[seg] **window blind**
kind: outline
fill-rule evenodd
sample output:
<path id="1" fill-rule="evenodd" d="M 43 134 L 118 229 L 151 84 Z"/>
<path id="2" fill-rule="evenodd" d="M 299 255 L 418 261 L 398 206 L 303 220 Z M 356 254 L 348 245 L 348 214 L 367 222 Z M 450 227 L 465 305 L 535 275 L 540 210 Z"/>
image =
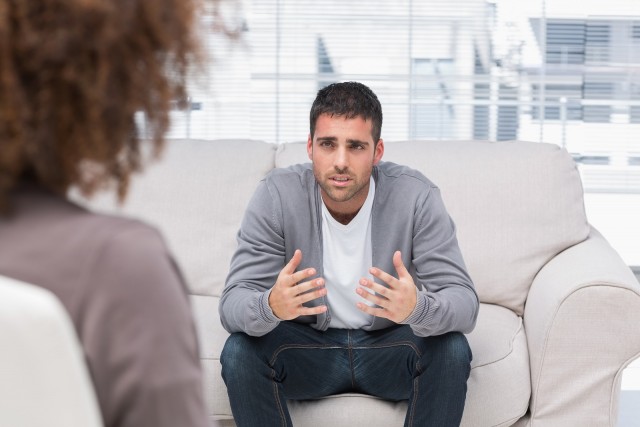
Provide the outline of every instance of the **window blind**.
<path id="1" fill-rule="evenodd" d="M 550 142 L 566 148 L 579 163 L 586 191 L 597 192 L 640 193 L 640 4 L 635 0 L 608 1 L 605 10 L 588 3 L 577 13 L 566 0 L 507 1 L 461 0 L 370 0 L 366 2 L 351 0 L 263 0 L 240 2 L 223 1 L 220 18 L 242 32 L 239 40 L 233 42 L 211 31 L 211 22 L 204 22 L 203 33 L 210 56 L 209 74 L 192 83 L 190 109 L 174 112 L 170 138 L 252 138 L 278 143 L 306 140 L 309 129 L 308 111 L 318 89 L 332 82 L 354 80 L 367 84 L 377 93 L 383 105 L 384 119 L 382 135 L 386 141 L 413 139 L 459 139 L 526 140 Z"/>

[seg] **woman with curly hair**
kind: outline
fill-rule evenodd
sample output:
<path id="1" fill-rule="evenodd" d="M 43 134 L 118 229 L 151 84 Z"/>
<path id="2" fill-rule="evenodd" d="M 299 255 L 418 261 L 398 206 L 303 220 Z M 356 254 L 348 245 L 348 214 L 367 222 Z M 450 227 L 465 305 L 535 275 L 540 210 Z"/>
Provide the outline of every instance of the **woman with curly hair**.
<path id="1" fill-rule="evenodd" d="M 203 399 L 197 340 L 183 280 L 159 233 L 141 222 L 91 213 L 66 199 L 69 188 L 76 188 L 87 197 L 104 188 L 115 188 L 121 200 L 125 197 L 130 175 L 141 169 L 144 149 L 133 117 L 141 112 L 146 119 L 153 154 L 160 152 L 168 125 L 171 105 L 185 98 L 185 81 L 189 66 L 200 58 L 195 33 L 196 0 L 0 0 L 0 274 L 48 289 L 58 297 L 70 315 L 82 345 L 106 427 L 208 426 Z"/>

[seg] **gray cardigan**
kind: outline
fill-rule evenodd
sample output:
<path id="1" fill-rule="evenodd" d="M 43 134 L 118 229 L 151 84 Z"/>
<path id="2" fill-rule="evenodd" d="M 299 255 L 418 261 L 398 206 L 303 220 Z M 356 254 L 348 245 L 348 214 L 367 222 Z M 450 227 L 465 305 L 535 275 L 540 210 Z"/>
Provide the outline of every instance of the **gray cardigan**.
<path id="1" fill-rule="evenodd" d="M 452 331 L 469 332 L 473 329 L 477 317 L 479 302 L 472 282 L 467 272 L 456 238 L 455 225 L 447 213 L 438 188 L 418 171 L 388 162 L 382 162 L 371 172 L 377 186 L 372 211 L 372 233 L 373 265 L 397 277 L 391 257 L 396 250 L 401 250 L 403 260 L 418 287 L 417 304 L 412 314 L 403 322 L 410 325 L 417 336 L 437 335 Z M 233 257 L 219 307 L 222 324 L 228 332 L 243 332 L 253 336 L 261 336 L 273 330 L 280 322 L 268 305 L 269 292 L 281 270 L 299 248 L 302 252 L 302 261 L 298 269 L 314 267 L 319 278 L 323 275 L 321 209 L 321 195 L 310 164 L 301 164 L 271 171 L 260 183 L 248 206 L 237 236 L 238 246 Z M 318 330 L 327 330 L 332 313 L 328 311 L 319 315 L 298 317 L 295 321 L 309 324 Z M 394 324 L 385 318 L 374 317 L 373 322 L 362 329 L 369 330 L 381 329 Z M 327 304 L 323 298 L 311 301 L 307 305 Z"/>

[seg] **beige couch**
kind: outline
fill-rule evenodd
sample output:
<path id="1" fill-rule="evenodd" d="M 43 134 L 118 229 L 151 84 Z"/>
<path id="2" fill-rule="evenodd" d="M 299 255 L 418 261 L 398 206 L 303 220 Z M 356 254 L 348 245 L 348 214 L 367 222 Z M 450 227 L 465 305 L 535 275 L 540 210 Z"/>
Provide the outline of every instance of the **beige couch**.
<path id="1" fill-rule="evenodd" d="M 444 200 L 458 228 L 459 242 L 482 303 L 477 326 L 468 337 L 474 356 L 462 426 L 614 426 L 616 422 L 618 393 L 622 369 L 640 353 L 640 287 L 631 272 L 602 236 L 588 224 L 583 205 L 582 188 L 577 168 L 568 154 L 554 145 L 520 142 L 495 143 L 463 141 L 419 142 L 387 142 L 384 160 L 404 163 L 420 170 L 441 187 Z M 205 371 L 205 391 L 211 419 L 225 420 L 222 425 L 234 425 L 220 370 L 219 356 L 227 335 L 220 324 L 217 308 L 243 211 L 259 180 L 271 169 L 307 160 L 305 144 L 274 145 L 248 140 L 206 141 L 172 141 L 160 163 L 149 168 L 145 175 L 135 180 L 123 212 L 155 224 L 164 234 L 187 279 L 200 338 L 202 363 Z M 290 403 L 295 426 L 403 426 L 406 403 L 391 403 L 363 395 L 349 394 L 312 401 Z M 113 210 L 111 197 L 102 197 L 91 202 L 99 210 Z"/>

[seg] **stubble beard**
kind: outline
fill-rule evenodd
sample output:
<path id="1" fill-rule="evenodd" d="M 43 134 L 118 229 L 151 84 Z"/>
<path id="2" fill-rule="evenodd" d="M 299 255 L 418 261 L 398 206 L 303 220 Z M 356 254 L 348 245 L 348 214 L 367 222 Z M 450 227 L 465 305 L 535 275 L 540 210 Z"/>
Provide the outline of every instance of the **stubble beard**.
<path id="1" fill-rule="evenodd" d="M 337 171 L 334 173 L 344 174 L 348 174 L 354 185 L 349 188 L 340 189 L 333 187 L 330 183 L 331 179 L 323 177 L 319 171 L 314 171 L 314 175 L 324 194 L 334 202 L 346 202 L 352 199 L 363 191 L 369 181 L 369 178 L 363 182 L 358 182 L 355 176 L 352 176 L 347 169 L 346 171 Z"/>

